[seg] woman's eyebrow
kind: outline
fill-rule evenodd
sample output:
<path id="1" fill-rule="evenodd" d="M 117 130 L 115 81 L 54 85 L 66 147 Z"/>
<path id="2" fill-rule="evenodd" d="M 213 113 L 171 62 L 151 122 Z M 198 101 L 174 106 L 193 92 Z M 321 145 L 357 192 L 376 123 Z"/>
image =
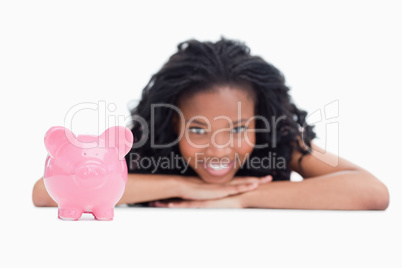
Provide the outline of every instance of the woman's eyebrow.
<path id="1" fill-rule="evenodd" d="M 236 122 L 233 122 L 233 124 L 239 124 L 247 121 L 250 119 L 241 119 Z"/>
<path id="2" fill-rule="evenodd" d="M 196 119 L 192 120 L 188 120 L 186 123 L 187 123 L 191 121 L 193 123 L 200 124 L 201 125 L 208 126 L 208 124 L 203 122 Z"/>
<path id="3" fill-rule="evenodd" d="M 200 121 L 196 119 L 193 120 L 188 120 L 186 123 L 190 122 L 191 121 L 191 122 L 205 126 L 208 126 L 208 124 L 204 122 Z M 234 125 L 242 123 L 250 119 L 241 119 L 236 122 L 233 122 L 233 119 L 232 121 Z M 222 120 L 222 118 L 218 119 L 216 120 Z"/>

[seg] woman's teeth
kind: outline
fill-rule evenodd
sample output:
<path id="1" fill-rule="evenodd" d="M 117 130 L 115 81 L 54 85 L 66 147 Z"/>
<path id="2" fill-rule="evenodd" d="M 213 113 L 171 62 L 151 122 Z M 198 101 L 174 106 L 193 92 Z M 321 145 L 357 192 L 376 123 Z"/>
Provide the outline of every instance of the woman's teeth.
<path id="1" fill-rule="evenodd" d="M 219 170 L 223 169 L 228 168 L 228 167 L 227 163 L 226 165 L 222 165 L 218 164 L 219 165 L 211 164 L 211 162 L 208 166 L 213 169 L 215 170 Z"/>
<path id="2" fill-rule="evenodd" d="M 214 176 L 219 176 L 219 177 L 223 176 L 227 174 L 232 170 L 234 165 L 234 161 L 232 161 L 228 163 L 227 164 L 225 160 L 225 163 L 220 163 L 214 162 L 216 163 L 208 162 L 204 162 L 204 167 L 206 171 L 210 174 Z"/>

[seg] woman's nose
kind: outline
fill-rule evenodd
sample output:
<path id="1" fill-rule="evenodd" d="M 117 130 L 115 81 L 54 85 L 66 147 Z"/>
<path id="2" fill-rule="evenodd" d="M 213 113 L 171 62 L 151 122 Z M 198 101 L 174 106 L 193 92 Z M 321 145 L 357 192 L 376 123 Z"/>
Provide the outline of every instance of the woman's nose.
<path id="1" fill-rule="evenodd" d="M 231 153 L 233 149 L 233 137 L 232 137 L 226 133 L 222 132 L 224 133 L 219 133 L 215 134 L 215 133 L 211 136 L 211 140 L 210 145 L 207 149 L 207 154 L 212 156 L 219 157 L 229 156 Z"/>

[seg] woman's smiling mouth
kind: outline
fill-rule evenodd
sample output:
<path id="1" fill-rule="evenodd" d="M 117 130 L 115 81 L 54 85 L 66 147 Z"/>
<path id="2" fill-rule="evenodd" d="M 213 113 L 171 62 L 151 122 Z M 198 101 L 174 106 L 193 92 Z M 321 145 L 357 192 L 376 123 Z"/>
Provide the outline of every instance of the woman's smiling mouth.
<path id="1" fill-rule="evenodd" d="M 222 163 L 211 161 L 207 162 L 203 162 L 203 167 L 210 175 L 217 176 L 223 176 L 227 174 L 232 170 L 234 165 L 234 161 L 230 161 L 229 163 L 225 162 L 226 163 Z"/>

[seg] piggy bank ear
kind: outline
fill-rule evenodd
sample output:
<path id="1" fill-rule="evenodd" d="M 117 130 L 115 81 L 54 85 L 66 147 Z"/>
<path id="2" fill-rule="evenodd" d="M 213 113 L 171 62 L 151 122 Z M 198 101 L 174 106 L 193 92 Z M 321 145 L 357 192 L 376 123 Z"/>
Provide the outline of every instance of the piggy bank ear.
<path id="1" fill-rule="evenodd" d="M 44 140 L 45 146 L 49 154 L 52 158 L 56 158 L 55 157 L 59 148 L 64 144 L 70 141 L 68 140 L 72 138 L 76 138 L 74 134 L 69 130 L 66 128 L 60 126 L 56 126 L 51 128 L 46 132 Z"/>
<path id="2" fill-rule="evenodd" d="M 126 127 L 120 126 L 114 126 L 116 127 L 111 127 L 104 131 L 104 133 L 99 138 L 105 141 L 105 146 L 108 148 L 112 147 L 116 147 L 118 151 L 119 156 L 119 160 L 123 159 L 125 155 L 129 152 L 132 147 L 133 143 L 133 135 L 131 131 Z"/>

